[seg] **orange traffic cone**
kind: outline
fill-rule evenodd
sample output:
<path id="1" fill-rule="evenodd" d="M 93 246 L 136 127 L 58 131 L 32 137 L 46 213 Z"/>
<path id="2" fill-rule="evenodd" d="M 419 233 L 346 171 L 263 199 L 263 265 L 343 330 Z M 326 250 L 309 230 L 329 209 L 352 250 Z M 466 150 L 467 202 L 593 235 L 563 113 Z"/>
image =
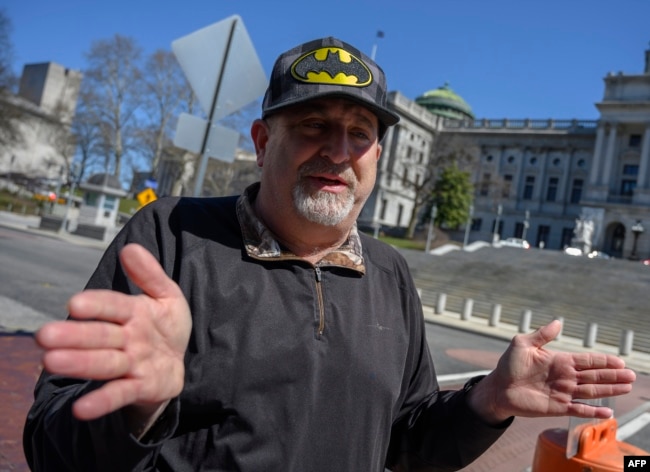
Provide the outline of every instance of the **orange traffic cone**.
<path id="1" fill-rule="evenodd" d="M 567 457 L 567 444 L 569 432 L 567 429 L 556 428 L 543 431 L 538 437 L 531 472 L 622 472 L 624 468 L 624 456 L 647 455 L 649 453 L 630 444 L 616 440 L 617 421 L 613 418 L 594 424 L 584 424 L 579 426 L 572 433 L 577 435 L 577 451 L 572 457 Z"/>

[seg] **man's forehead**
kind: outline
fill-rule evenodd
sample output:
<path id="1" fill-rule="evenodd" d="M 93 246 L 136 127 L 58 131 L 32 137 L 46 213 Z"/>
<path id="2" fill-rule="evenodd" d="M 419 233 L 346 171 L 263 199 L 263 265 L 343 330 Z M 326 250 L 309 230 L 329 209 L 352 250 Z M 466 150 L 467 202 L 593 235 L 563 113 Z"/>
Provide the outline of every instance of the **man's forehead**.
<path id="1" fill-rule="evenodd" d="M 333 113 L 350 113 L 368 121 L 372 125 L 377 127 L 379 122 L 378 117 L 370 110 L 366 107 L 349 99 L 337 97 L 322 97 L 297 104 L 286 109 L 286 114 L 299 113 L 318 113 L 322 114 Z"/>

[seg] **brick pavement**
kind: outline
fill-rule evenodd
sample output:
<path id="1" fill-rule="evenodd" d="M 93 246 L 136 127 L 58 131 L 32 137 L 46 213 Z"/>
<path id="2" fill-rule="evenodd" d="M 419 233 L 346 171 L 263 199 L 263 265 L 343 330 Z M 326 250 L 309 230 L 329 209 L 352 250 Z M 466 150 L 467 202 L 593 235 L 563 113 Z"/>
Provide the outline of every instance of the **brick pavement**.
<path id="1" fill-rule="evenodd" d="M 31 334 L 0 333 L 0 419 L 0 472 L 25 472 L 29 471 L 24 455 L 22 445 L 22 433 L 27 412 L 31 404 L 33 388 L 40 372 L 40 350 L 35 344 Z"/>
<path id="2" fill-rule="evenodd" d="M 0 417 L 4 418 L 0 425 L 0 472 L 29 472 L 23 453 L 21 437 L 26 414 L 31 403 L 33 387 L 40 371 L 40 351 L 35 344 L 31 335 L 5 333 L 0 335 Z M 497 443 L 473 464 L 465 468 L 462 472 L 522 472 L 531 464 L 537 436 L 543 431 L 550 428 L 567 428 L 568 418 L 517 418 L 511 427 Z M 614 406 L 617 418 L 633 417 L 642 409 L 650 410 L 650 375 L 640 375 L 630 395 L 616 398 Z M 497 352 L 492 354 L 469 350 L 455 349 L 447 352 L 449 356 L 471 363 L 478 368 L 492 368 L 498 358 Z M 457 386 L 445 386 L 445 388 L 452 388 Z"/>

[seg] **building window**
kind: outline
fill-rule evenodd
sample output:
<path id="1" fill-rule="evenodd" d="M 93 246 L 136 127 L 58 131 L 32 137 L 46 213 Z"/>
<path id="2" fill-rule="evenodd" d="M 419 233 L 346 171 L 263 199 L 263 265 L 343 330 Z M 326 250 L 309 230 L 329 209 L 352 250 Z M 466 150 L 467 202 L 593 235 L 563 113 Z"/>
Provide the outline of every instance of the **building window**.
<path id="1" fill-rule="evenodd" d="M 411 158 L 412 154 L 412 149 L 411 147 L 407 147 L 406 158 L 409 159 Z"/>
<path id="2" fill-rule="evenodd" d="M 482 226 L 482 219 L 480 218 L 473 218 L 472 221 L 470 230 L 473 231 L 480 231 Z"/>
<path id="3" fill-rule="evenodd" d="M 558 167 L 559 166 L 561 162 L 560 158 L 554 158 L 552 162 L 555 167 Z"/>
<path id="4" fill-rule="evenodd" d="M 554 201 L 556 200 L 558 184 L 559 180 L 557 177 L 550 177 L 548 181 L 548 184 L 546 198 L 547 201 Z"/>
<path id="5" fill-rule="evenodd" d="M 421 164 L 424 162 L 424 152 L 420 152 L 419 154 L 418 163 Z"/>
<path id="6" fill-rule="evenodd" d="M 509 198 L 512 184 L 513 176 L 509 174 L 505 174 L 503 178 L 502 197 L 507 198 Z"/>
<path id="7" fill-rule="evenodd" d="M 401 221 L 404 208 L 402 204 L 398 204 L 398 209 L 396 222 L 396 226 L 400 226 L 400 223 Z"/>
<path id="8" fill-rule="evenodd" d="M 582 158 L 577 161 L 577 166 L 580 168 L 584 168 L 586 166 L 586 162 L 584 158 L 583 160 Z"/>
<path id="9" fill-rule="evenodd" d="M 623 196 L 633 196 L 635 188 L 636 188 L 636 180 L 623 179 L 621 183 L 620 195 Z"/>
<path id="10" fill-rule="evenodd" d="M 490 183 L 491 175 L 490 173 L 484 173 L 479 188 L 479 195 L 482 196 L 488 196 L 489 192 Z"/>
<path id="11" fill-rule="evenodd" d="M 515 157 L 511 155 L 507 158 L 507 162 L 510 164 L 513 164 L 515 160 Z"/>
<path id="12" fill-rule="evenodd" d="M 581 197 L 583 186 L 583 179 L 574 179 L 573 182 L 571 192 L 570 203 L 579 203 L 581 199 Z"/>
<path id="13" fill-rule="evenodd" d="M 535 157 L 531 157 L 530 161 L 529 162 L 531 166 L 533 166 L 537 164 L 537 158 Z"/>
<path id="14" fill-rule="evenodd" d="M 492 155 L 488 155 L 486 158 L 487 163 L 488 162 L 491 162 L 493 160 L 493 156 Z"/>
<path id="15" fill-rule="evenodd" d="M 407 186 L 408 182 L 408 169 L 404 168 L 406 169 L 403 169 L 402 181 L 402 185 L 405 187 Z"/>
<path id="16" fill-rule="evenodd" d="M 541 225 L 538 227 L 537 236 L 537 246 L 540 247 L 547 247 L 547 245 L 550 233 L 550 226 L 546 225 Z"/>
<path id="17" fill-rule="evenodd" d="M 385 219 L 388 203 L 388 200 L 386 199 L 382 199 L 381 202 L 380 215 L 380 219 L 383 220 Z"/>
<path id="18" fill-rule="evenodd" d="M 572 238 L 573 240 L 574 229 L 569 227 L 565 227 L 562 231 L 561 247 L 564 248 L 571 246 Z"/>
<path id="19" fill-rule="evenodd" d="M 629 147 L 633 148 L 637 148 L 640 147 L 641 143 L 641 135 L 637 134 L 633 134 L 629 136 Z"/>
<path id="20" fill-rule="evenodd" d="M 638 175 L 639 165 L 634 165 L 628 164 L 623 166 L 623 174 L 627 176 L 636 176 Z"/>
<path id="21" fill-rule="evenodd" d="M 522 222 L 518 222 L 515 224 L 515 228 L 514 237 L 517 238 L 522 238 L 523 236 L 524 225 Z"/>
<path id="22" fill-rule="evenodd" d="M 535 176 L 527 176 L 525 180 L 525 183 L 523 195 L 522 199 L 526 200 L 530 200 L 532 199 L 535 180 Z"/>

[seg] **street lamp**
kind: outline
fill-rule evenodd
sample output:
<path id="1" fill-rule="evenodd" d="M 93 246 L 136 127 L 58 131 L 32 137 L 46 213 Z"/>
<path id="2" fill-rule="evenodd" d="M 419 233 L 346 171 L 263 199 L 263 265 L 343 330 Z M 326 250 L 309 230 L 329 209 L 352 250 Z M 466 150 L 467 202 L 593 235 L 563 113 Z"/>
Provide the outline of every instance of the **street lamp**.
<path id="1" fill-rule="evenodd" d="M 468 218 L 465 229 L 465 233 L 463 247 L 464 248 L 468 245 L 470 227 L 472 223 L 474 210 L 474 206 L 470 203 L 469 209 L 469 213 Z"/>
<path id="2" fill-rule="evenodd" d="M 644 228 L 642 224 L 641 225 L 641 220 L 637 220 L 635 224 L 631 228 L 634 237 L 632 250 L 629 258 L 633 260 L 637 259 L 636 251 L 637 249 L 637 242 L 640 235 L 644 232 Z"/>
<path id="3" fill-rule="evenodd" d="M 495 222 L 493 236 L 493 244 L 495 244 L 499 241 L 500 237 L 499 232 L 499 228 L 500 218 L 502 214 L 502 206 L 500 203 L 497 208 L 497 216 Z"/>
<path id="4" fill-rule="evenodd" d="M 522 239 L 525 240 L 526 240 L 527 231 L 529 227 L 529 221 L 530 215 L 528 210 L 526 210 L 525 213 L 525 219 L 523 225 Z"/>
<path id="5" fill-rule="evenodd" d="M 434 221 L 436 217 L 437 213 L 437 207 L 434 203 L 431 209 L 431 210 L 429 226 L 427 239 L 425 251 L 429 254 L 431 242 L 433 238 L 433 235 Z"/>

